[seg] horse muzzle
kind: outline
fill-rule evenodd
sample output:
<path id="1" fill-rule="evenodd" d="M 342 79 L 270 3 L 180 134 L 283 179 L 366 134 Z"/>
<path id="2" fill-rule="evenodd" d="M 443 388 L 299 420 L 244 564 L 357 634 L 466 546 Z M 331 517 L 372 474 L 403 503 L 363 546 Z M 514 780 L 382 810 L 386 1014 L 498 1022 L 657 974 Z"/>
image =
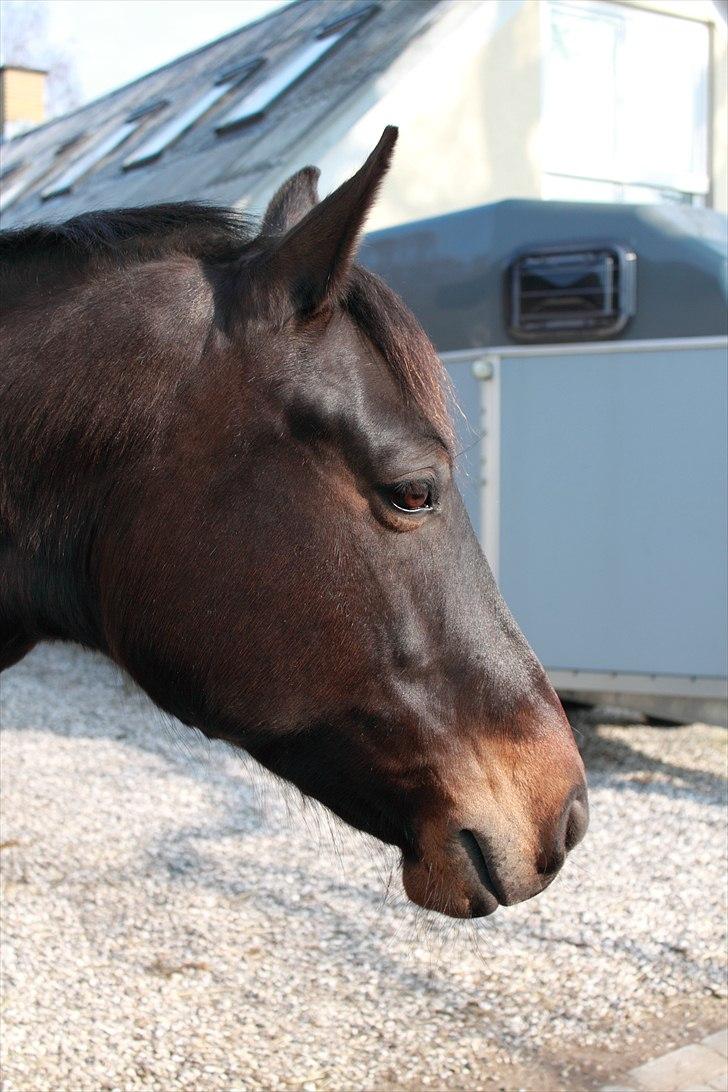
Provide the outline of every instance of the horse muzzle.
<path id="1" fill-rule="evenodd" d="M 403 885 L 410 899 L 422 907 L 459 918 L 478 917 L 493 913 L 499 905 L 510 906 L 539 894 L 555 879 L 569 852 L 584 838 L 588 824 L 588 806 L 584 767 L 565 718 L 549 731 L 540 731 L 527 742 L 513 734 L 469 761 L 454 792 L 450 794 L 451 804 L 421 823 L 417 853 L 404 858 Z"/>
<path id="2" fill-rule="evenodd" d="M 549 847 L 534 855 L 521 853 L 517 844 L 507 836 L 494 835 L 492 828 L 487 830 L 462 829 L 452 834 L 439 853 L 404 860 L 403 879 L 408 898 L 424 908 L 461 918 L 487 916 L 500 906 L 508 906 L 530 899 L 547 888 L 559 872 L 569 851 L 583 839 L 588 823 L 588 807 L 585 787 L 580 787 L 562 814 Z"/>

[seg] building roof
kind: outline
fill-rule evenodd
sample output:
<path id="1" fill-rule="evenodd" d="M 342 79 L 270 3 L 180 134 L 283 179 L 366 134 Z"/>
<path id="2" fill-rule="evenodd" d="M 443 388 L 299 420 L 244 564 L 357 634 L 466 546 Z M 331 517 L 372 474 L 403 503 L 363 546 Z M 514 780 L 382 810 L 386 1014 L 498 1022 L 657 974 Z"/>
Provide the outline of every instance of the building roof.
<path id="1" fill-rule="evenodd" d="M 446 0 L 295 0 L 290 5 L 248 25 L 66 115 L 50 121 L 1 145 L 2 227 L 11 227 L 39 220 L 62 220 L 86 210 L 180 200 L 202 200 L 220 204 L 240 204 L 300 146 L 303 164 L 307 139 L 325 127 L 330 113 L 379 78 L 449 5 Z M 125 169 L 124 163 L 171 124 L 197 113 L 207 95 L 208 107 L 155 157 Z M 251 93 L 249 117 L 237 125 L 218 129 L 230 111 Z M 287 66 L 302 67 L 307 58 L 314 62 L 290 84 L 286 79 Z M 88 167 L 67 189 L 63 180 L 84 166 Z M 48 196 L 56 188 L 65 192 Z"/>

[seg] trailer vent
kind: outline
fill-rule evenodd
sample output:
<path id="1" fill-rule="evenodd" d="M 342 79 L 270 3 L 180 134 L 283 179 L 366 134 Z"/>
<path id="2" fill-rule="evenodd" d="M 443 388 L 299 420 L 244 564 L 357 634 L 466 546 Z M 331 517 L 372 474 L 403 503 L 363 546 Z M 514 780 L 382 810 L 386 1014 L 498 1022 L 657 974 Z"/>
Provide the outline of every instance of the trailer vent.
<path id="1" fill-rule="evenodd" d="M 510 268 L 510 333 L 517 340 L 535 342 L 594 339 L 611 337 L 621 332 L 635 312 L 636 255 L 627 248 L 614 245 L 601 246 L 552 248 L 524 253 L 514 260 Z"/>

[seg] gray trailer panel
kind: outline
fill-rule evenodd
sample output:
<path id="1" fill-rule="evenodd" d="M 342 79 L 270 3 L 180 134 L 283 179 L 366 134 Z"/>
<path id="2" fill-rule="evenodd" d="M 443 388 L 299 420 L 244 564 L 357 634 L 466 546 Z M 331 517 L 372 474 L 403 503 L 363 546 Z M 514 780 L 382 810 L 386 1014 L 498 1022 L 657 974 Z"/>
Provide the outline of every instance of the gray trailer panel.
<path id="1" fill-rule="evenodd" d="M 726 668 L 726 562 L 728 513 L 724 486 L 728 405 L 724 348 L 700 349 L 688 346 L 603 354 L 502 358 L 501 376 L 500 582 L 507 601 L 543 662 L 550 667 L 593 671 L 723 676 Z"/>
<path id="2" fill-rule="evenodd" d="M 726 477 L 728 338 L 727 218 L 708 210 L 509 201 L 380 232 L 367 239 L 363 260 L 402 293 L 430 334 L 449 368 L 460 409 L 458 476 L 468 509 L 511 609 L 563 695 L 611 700 L 669 717 L 725 720 L 728 611 Z M 599 242 L 628 246 L 637 254 L 637 311 L 617 338 L 572 344 L 519 345 L 510 337 L 506 306 L 509 262 L 524 249 Z"/>

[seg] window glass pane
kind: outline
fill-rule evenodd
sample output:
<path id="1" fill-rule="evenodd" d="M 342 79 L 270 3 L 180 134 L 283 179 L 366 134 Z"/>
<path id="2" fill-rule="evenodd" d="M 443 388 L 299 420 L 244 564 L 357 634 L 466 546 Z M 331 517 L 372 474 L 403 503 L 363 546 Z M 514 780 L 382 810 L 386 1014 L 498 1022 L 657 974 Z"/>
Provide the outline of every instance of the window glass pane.
<path id="1" fill-rule="evenodd" d="M 379 2 L 373 2 L 349 10 L 326 21 L 319 29 L 316 36 L 320 38 L 325 37 L 344 29 L 351 29 L 351 23 L 360 24 L 367 18 L 375 14 L 382 8 Z"/>
<path id="2" fill-rule="evenodd" d="M 611 177 L 617 146 L 617 105 L 615 97 L 617 49 L 621 23 L 609 14 L 603 16 L 554 3 L 551 9 L 549 45 L 547 49 L 544 106 L 545 165 L 548 171 L 585 176 Z"/>
<path id="3" fill-rule="evenodd" d="M 20 195 L 30 182 L 30 177 L 24 172 L 19 174 L 14 170 L 6 172 L 0 184 L 0 210 L 5 208 Z"/>
<path id="4" fill-rule="evenodd" d="M 707 191 L 707 83 L 709 48 L 708 28 L 698 23 L 645 13 L 631 13 L 625 21 L 626 31 L 622 45 L 617 86 L 619 97 L 620 134 L 618 169 L 626 182 L 645 182 L 681 190 Z"/>
<path id="5" fill-rule="evenodd" d="M 0 181 L 9 179 L 12 175 L 16 175 L 24 165 L 24 161 L 19 159 L 9 164 L 4 163 L 0 164 Z"/>
<path id="6" fill-rule="evenodd" d="M 342 31 L 320 39 L 316 39 L 308 43 L 241 100 L 225 115 L 216 127 L 219 132 L 255 119 L 264 113 L 267 108 L 297 80 L 311 68 L 339 41 L 346 31 Z"/>
<path id="7" fill-rule="evenodd" d="M 228 67 L 224 72 L 219 74 L 213 87 L 197 99 L 187 108 L 164 124 L 136 149 L 123 163 L 123 168 L 128 169 L 145 164 L 156 159 L 175 141 L 187 131 L 222 98 L 231 90 L 246 80 L 265 64 L 265 59 L 260 55 Z"/>
<path id="8" fill-rule="evenodd" d="M 187 130 L 221 98 L 230 90 L 232 83 L 221 83 L 211 88 L 181 113 L 162 126 L 137 148 L 123 163 L 124 170 L 156 159 L 165 149 L 170 144 Z"/>
<path id="9" fill-rule="evenodd" d="M 550 0 L 547 11 L 547 54 L 544 71 L 544 163 L 547 173 L 598 179 L 621 184 L 620 199 L 628 199 L 624 186 L 650 186 L 650 200 L 673 200 L 670 194 L 707 193 L 709 29 L 701 23 L 603 2 Z M 553 180 L 544 185 L 553 189 Z"/>
<path id="10" fill-rule="evenodd" d="M 112 131 L 103 139 L 73 163 L 65 170 L 41 192 L 41 197 L 45 199 L 68 192 L 76 182 L 138 129 L 139 121 L 125 122 Z"/>

